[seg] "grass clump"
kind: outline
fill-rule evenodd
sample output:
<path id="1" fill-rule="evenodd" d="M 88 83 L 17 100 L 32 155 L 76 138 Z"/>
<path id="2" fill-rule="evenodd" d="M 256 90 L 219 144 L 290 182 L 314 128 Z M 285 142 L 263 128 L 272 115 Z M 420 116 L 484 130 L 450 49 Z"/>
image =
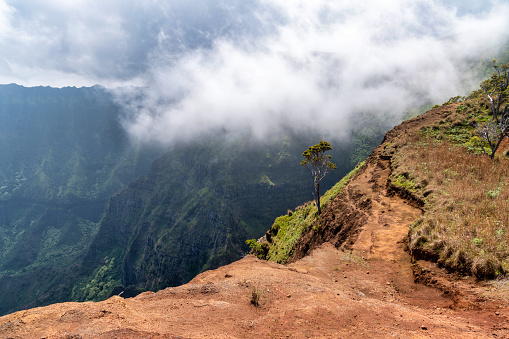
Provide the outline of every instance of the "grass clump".
<path id="1" fill-rule="evenodd" d="M 269 243 L 266 241 L 261 241 L 259 242 L 255 239 L 248 239 L 250 240 L 246 240 L 246 244 L 249 246 L 251 250 L 250 253 L 256 256 L 260 259 L 264 259 L 266 256 L 268 252 L 269 248 Z"/>
<path id="2" fill-rule="evenodd" d="M 256 307 L 262 307 L 263 303 L 264 303 L 265 289 L 260 287 L 256 285 L 254 285 L 251 290 L 250 301 L 250 303 Z"/>

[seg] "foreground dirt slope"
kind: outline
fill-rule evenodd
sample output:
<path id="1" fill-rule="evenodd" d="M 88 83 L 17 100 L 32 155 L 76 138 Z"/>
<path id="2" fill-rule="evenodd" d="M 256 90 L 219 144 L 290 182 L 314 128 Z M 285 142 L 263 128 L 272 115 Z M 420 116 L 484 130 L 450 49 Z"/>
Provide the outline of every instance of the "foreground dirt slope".
<path id="1" fill-rule="evenodd" d="M 131 299 L 116 297 L 97 303 L 64 303 L 14 313 L 0 318 L 0 338 L 286 338 L 483 338 L 509 338 L 507 282 L 478 283 L 471 279 L 447 274 L 431 263 L 420 261 L 413 264 L 406 248 L 407 226 L 421 214 L 418 202 L 404 199 L 386 190 L 390 171 L 390 157 L 383 153 L 383 144 L 374 152 L 365 165 L 345 189 L 346 194 L 333 202 L 324 213 L 324 230 L 307 236 L 296 252 L 307 255 L 286 266 L 260 260 L 251 256 L 219 269 L 205 272 L 185 285 L 153 293 L 148 292 Z M 441 118 L 446 112 L 444 107 L 400 125 L 388 134 L 386 141 Z M 251 302 L 253 291 L 260 297 L 260 307 L 255 307 Z M 415 278 L 427 284 L 414 283 Z"/>

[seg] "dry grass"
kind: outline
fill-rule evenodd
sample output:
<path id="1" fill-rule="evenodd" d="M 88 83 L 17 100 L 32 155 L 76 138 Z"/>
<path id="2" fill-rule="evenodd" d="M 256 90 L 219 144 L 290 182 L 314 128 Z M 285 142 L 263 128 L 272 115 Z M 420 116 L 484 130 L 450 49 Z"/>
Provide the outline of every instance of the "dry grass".
<path id="1" fill-rule="evenodd" d="M 265 290 L 265 289 L 257 285 L 254 285 L 251 290 L 250 303 L 256 307 L 260 307 L 264 304 Z"/>
<path id="2" fill-rule="evenodd" d="M 452 269 L 472 274 L 481 279 L 491 278 L 509 271 L 509 247 L 508 243 L 509 225 L 509 188 L 506 184 L 509 180 L 509 159 L 500 156 L 494 163 L 487 156 L 468 153 L 466 147 L 420 135 L 411 138 L 406 146 L 402 147 L 397 154 L 393 176 L 400 186 L 404 186 L 425 201 L 425 212 L 422 218 L 411 227 L 411 248 L 423 250 L 434 255 L 440 264 Z"/>

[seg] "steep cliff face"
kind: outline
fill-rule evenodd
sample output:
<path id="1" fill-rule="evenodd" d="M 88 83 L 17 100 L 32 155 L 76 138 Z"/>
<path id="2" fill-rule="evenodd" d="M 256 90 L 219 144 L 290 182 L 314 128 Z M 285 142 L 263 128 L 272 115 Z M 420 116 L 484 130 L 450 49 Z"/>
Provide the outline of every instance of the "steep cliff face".
<path id="1" fill-rule="evenodd" d="M 288 132 L 289 137 L 277 136 L 263 142 L 246 139 L 233 142 L 217 136 L 171 147 L 164 150 L 132 145 L 119 122 L 121 111 L 107 91 L 99 87 L 58 89 L 46 87 L 26 88 L 15 85 L 0 85 L 0 299 L 0 314 L 31 306 L 38 306 L 60 301 L 106 298 L 114 287 L 121 284 L 153 289 L 185 282 L 204 269 L 222 265 L 238 258 L 246 251 L 244 240 L 261 236 L 276 216 L 305 201 L 312 199 L 309 174 L 298 165 L 303 151 L 324 136 L 296 135 Z M 354 165 L 355 159 L 366 156 L 366 150 L 379 143 L 386 125 L 370 118 L 369 131 L 354 133 L 351 145 L 331 140 L 339 167 L 323 186 L 330 186 Z M 153 159 L 167 151 L 166 155 L 152 164 Z M 152 163 L 150 174 L 132 181 L 148 172 Z"/>
<path id="2" fill-rule="evenodd" d="M 285 213 L 287 209 L 311 198 L 309 174 L 299 166 L 300 155 L 308 141 L 285 136 L 276 142 L 255 146 L 249 139 L 235 142 L 217 139 L 178 145 L 161 157 L 154 161 L 148 174 L 136 180 L 110 198 L 98 233 L 85 259 L 83 273 L 85 277 L 75 291 L 74 298 L 79 299 L 99 299 L 107 297 L 114 285 L 131 285 L 152 290 L 186 283 L 201 271 L 221 266 L 240 258 L 248 251 L 244 240 L 261 236 L 275 216 Z M 349 164 L 345 163 L 330 180 L 335 180 L 345 172 Z"/>
<path id="3" fill-rule="evenodd" d="M 0 85 L 0 285 L 0 314 L 29 305 L 34 306 L 68 299 L 73 285 L 73 278 L 76 267 L 83 257 L 98 228 L 108 198 L 135 177 L 146 172 L 157 152 L 132 146 L 119 121 L 120 110 L 109 93 L 100 87 L 88 88 L 66 88 L 58 89 L 46 87 L 27 88 L 15 85 Z"/>

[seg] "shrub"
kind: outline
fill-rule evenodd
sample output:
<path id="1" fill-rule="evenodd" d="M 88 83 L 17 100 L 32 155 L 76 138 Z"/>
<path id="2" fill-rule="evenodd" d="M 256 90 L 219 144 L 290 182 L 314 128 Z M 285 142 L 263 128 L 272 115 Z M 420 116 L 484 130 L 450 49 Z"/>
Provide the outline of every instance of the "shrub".
<path id="1" fill-rule="evenodd" d="M 250 253 L 256 256 L 260 259 L 265 259 L 268 252 L 269 247 L 269 243 L 266 241 L 259 242 L 255 239 L 250 239 L 245 241 L 248 246 L 249 246 L 251 250 Z"/>
<path id="2" fill-rule="evenodd" d="M 255 286 L 252 287 L 250 299 L 250 303 L 256 307 L 261 307 L 264 301 L 265 289 L 259 287 L 255 285 Z"/>

